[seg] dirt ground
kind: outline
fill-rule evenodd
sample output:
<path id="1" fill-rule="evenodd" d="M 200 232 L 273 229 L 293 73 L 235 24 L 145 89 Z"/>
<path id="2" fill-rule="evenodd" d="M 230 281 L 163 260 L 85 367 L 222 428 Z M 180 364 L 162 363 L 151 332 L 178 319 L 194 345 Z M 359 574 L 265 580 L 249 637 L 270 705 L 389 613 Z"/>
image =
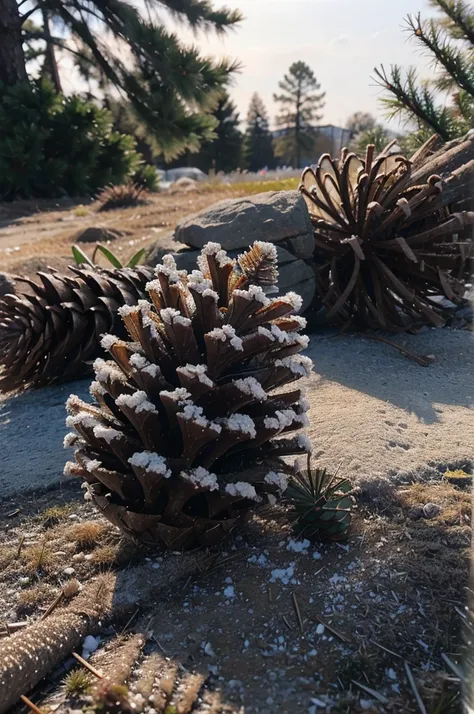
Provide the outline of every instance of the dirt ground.
<path id="1" fill-rule="evenodd" d="M 211 192 L 208 187 L 199 187 L 191 191 L 151 194 L 148 205 L 128 209 L 98 212 L 98 203 L 82 203 L 68 199 L 53 201 L 20 201 L 0 205 L 0 270 L 15 274 L 22 274 L 33 277 L 37 270 L 44 270 L 48 265 L 59 270 L 64 270 L 72 262 L 71 247 L 76 241 L 77 234 L 87 227 L 94 226 L 117 229 L 124 234 L 111 243 L 110 248 L 121 258 L 127 258 L 140 248 L 161 240 L 164 247 L 175 251 L 180 244 L 163 238 L 174 230 L 175 225 L 183 218 L 221 199 L 245 195 L 246 190 L 223 185 L 214 187 Z M 85 252 L 91 252 L 95 244 L 81 244 Z"/>
<path id="2" fill-rule="evenodd" d="M 385 346 L 366 345 L 360 338 L 317 336 L 311 346 L 318 373 L 307 385 L 319 401 L 309 428 L 317 459 L 326 466 L 345 456 L 344 467 L 356 486 L 353 524 L 348 542 L 330 545 L 294 539 L 284 508 L 261 510 L 217 550 L 187 558 L 184 575 L 156 597 L 135 592 L 128 616 L 103 622 L 95 640 L 97 651 L 79 650 L 100 673 L 127 690 L 122 690 L 123 706 L 98 710 L 172 714 L 238 712 L 249 714 L 337 713 L 450 714 L 460 711 L 458 666 L 462 663 L 466 594 L 469 579 L 472 452 L 472 426 L 465 427 L 472 405 L 467 386 L 455 384 L 449 374 L 450 359 L 470 363 L 455 346 L 460 335 L 450 330 L 443 346 L 437 346 L 433 372 L 407 361 L 396 404 L 389 389 L 392 360 L 405 359 Z M 20 495 L 0 503 L 0 671 L 3 647 L 14 631 L 60 612 L 69 602 L 64 601 L 47 614 L 66 582 L 75 581 L 74 588 L 85 588 L 115 574 L 117 595 L 129 588 L 132 570 L 148 584 L 175 559 L 188 557 L 143 549 L 125 540 L 88 502 L 77 484 L 69 483 L 32 496 Z M 110 247 L 124 256 L 167 235 L 179 219 L 224 197 L 246 193 L 223 186 L 214 190 L 154 196 L 148 206 L 101 214 L 93 204 L 27 202 L 0 206 L 0 270 L 31 275 L 49 265 L 64 270 L 78 230 L 97 224 L 125 232 Z M 87 712 L 101 680 L 69 658 L 28 695 L 41 712 Z M 447 483 L 444 473 L 452 467 L 464 469 L 466 485 Z M 361 396 L 360 411 L 347 409 L 356 391 Z M 350 359 L 356 364 L 348 379 L 343 363 Z M 376 360 L 388 369 L 376 371 L 368 356 Z M 410 349 L 416 349 L 416 336 L 407 337 Z M 320 439 L 324 423 L 327 439 Z"/>
<path id="3" fill-rule="evenodd" d="M 205 691 L 216 693 L 234 711 L 269 713 L 311 712 L 418 712 L 413 691 L 407 677 L 407 665 L 427 712 L 453 712 L 459 709 L 436 709 L 440 702 L 455 700 L 460 686 L 442 657 L 459 663 L 462 652 L 461 626 L 463 622 L 470 547 L 470 490 L 444 482 L 441 470 L 428 481 L 411 473 L 395 489 L 359 490 L 350 538 L 347 543 L 326 545 L 293 538 L 284 509 L 263 510 L 208 558 L 210 565 L 192 569 L 165 596 L 143 603 L 136 597 L 130 623 L 117 623 L 99 633 L 100 645 L 91 664 L 123 644 L 123 635 L 141 634 L 143 645 L 134 655 L 133 667 L 127 678 L 130 693 L 138 692 L 144 665 L 152 655 L 180 667 L 180 672 L 200 674 Z M 142 567 L 144 581 L 176 555 L 150 551 L 127 542 L 85 501 L 74 484 L 36 498 L 4 503 L 0 512 L 0 623 L 0 649 L 14 623 L 37 621 L 54 601 L 64 583 L 76 578 L 82 587 L 108 572 L 122 573 L 125 588 L 129 567 Z M 29 696 L 44 712 L 68 702 L 66 672 L 74 665 L 70 660 Z M 427 518 L 422 509 L 428 503 L 436 503 L 435 515 Z M 143 703 L 143 712 L 163 711 Z"/>

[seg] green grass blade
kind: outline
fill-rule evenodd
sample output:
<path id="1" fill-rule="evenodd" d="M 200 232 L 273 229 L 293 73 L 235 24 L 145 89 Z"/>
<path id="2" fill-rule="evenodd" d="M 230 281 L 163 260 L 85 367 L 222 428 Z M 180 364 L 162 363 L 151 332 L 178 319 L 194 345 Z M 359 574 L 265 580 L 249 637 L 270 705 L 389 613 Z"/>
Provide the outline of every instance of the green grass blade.
<path id="1" fill-rule="evenodd" d="M 74 260 L 78 266 L 86 264 L 90 267 L 94 267 L 94 263 L 91 260 L 78 245 L 72 245 L 72 252 Z"/>

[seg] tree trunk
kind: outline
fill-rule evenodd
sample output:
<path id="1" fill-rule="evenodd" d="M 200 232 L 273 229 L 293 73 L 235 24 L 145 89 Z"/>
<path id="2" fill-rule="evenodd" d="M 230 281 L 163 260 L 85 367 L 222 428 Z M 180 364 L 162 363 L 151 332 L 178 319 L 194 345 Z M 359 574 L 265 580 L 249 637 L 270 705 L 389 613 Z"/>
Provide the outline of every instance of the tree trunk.
<path id="1" fill-rule="evenodd" d="M 62 89 L 60 77 L 55 52 L 55 48 L 52 39 L 49 21 L 48 11 L 44 9 L 42 10 L 44 34 L 46 42 L 46 48 L 44 68 L 50 77 L 57 93 L 61 93 Z"/>
<path id="2" fill-rule="evenodd" d="M 21 26 L 22 22 L 16 0 L 0 0 L 0 81 L 11 86 L 21 81 L 27 80 L 27 75 L 22 42 Z"/>

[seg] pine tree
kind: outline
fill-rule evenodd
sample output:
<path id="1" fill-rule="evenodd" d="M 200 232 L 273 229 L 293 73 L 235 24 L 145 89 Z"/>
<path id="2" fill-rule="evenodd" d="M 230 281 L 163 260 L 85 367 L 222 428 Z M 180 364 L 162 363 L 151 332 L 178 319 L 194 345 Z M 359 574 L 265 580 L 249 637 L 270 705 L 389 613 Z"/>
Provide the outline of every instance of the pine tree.
<path id="1" fill-rule="evenodd" d="M 99 82 L 100 87 L 113 88 L 130 101 L 138 116 L 155 136 L 165 154 L 171 157 L 186 148 L 197 150 L 201 140 L 212 138 L 215 121 L 208 113 L 237 65 L 228 59 L 217 61 L 201 56 L 197 48 L 181 43 L 177 35 L 166 28 L 162 20 L 163 10 L 179 23 L 196 31 L 215 31 L 220 34 L 240 21 L 240 12 L 226 8 L 215 9 L 209 0 L 147 0 L 142 11 L 130 0 L 74 0 L 73 4 L 60 0 L 38 0 L 32 7 L 21 0 L 0 0 L 0 80 L 11 85 L 26 78 L 25 59 L 22 42 L 41 41 L 46 49 L 43 71 L 51 76 L 58 90 L 61 85 L 54 51 L 72 54 L 82 71 Z M 30 17 L 36 23 L 33 28 L 26 22 Z"/>
<path id="2" fill-rule="evenodd" d="M 245 134 L 243 151 L 245 167 L 251 172 L 255 172 L 265 167 L 274 169 L 275 161 L 272 136 L 269 127 L 269 122 L 267 110 L 260 96 L 255 92 L 251 99 L 247 116 L 247 129 Z"/>
<path id="3" fill-rule="evenodd" d="M 283 135 L 277 140 L 277 154 L 289 161 L 296 167 L 300 167 L 303 153 L 311 151 L 314 143 L 315 125 L 323 117 L 319 112 L 324 106 L 325 92 L 318 93 L 321 87 L 310 67 L 301 60 L 292 64 L 282 80 L 278 85 L 282 92 L 281 94 L 274 94 L 274 100 L 282 107 L 276 121 L 277 125 L 283 129 Z"/>
<path id="4" fill-rule="evenodd" d="M 434 81 L 420 81 L 414 68 L 409 68 L 405 75 L 399 65 L 392 65 L 389 71 L 382 66 L 375 69 L 377 82 L 389 93 L 382 100 L 390 117 L 399 115 L 416 122 L 417 130 L 414 138 L 418 144 L 423 143 L 429 135 L 436 132 L 444 142 L 461 136 L 472 128 L 474 120 L 474 7 L 463 0 L 431 0 L 432 6 L 444 14 L 440 19 L 422 20 L 420 15 L 407 17 L 406 24 L 411 36 L 428 52 L 438 73 Z M 451 103 L 443 103 L 436 94 L 440 91 L 451 93 Z"/>
<path id="5" fill-rule="evenodd" d="M 207 173 L 211 170 L 218 172 L 222 171 L 227 173 L 237 169 L 240 165 L 242 153 L 242 135 L 239 129 L 239 116 L 236 106 L 230 98 L 227 92 L 223 92 L 220 97 L 216 106 L 211 115 L 217 122 L 214 139 L 203 143 L 199 152 L 196 156 L 190 156 L 188 161 Z"/>
<path id="6" fill-rule="evenodd" d="M 375 127 L 376 123 L 375 118 L 370 113 L 358 111 L 352 114 L 346 121 L 346 127 L 351 133 L 351 137 L 355 137 L 362 132 L 370 131 Z"/>

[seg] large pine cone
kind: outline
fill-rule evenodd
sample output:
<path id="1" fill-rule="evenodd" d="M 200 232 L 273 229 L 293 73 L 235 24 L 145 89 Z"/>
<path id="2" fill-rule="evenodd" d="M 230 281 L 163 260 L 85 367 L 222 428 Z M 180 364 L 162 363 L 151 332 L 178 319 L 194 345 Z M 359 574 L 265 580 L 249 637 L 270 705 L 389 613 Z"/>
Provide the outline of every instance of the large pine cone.
<path id="1" fill-rule="evenodd" d="M 106 331 L 125 337 L 126 333 L 118 314 L 119 307 L 128 304 L 135 304 L 138 299 L 145 297 L 145 286 L 153 274 L 152 268 L 140 267 L 134 269 L 88 269 L 70 268 L 76 275 L 66 276 L 54 271 L 50 273 L 38 273 L 41 284 L 25 278 L 17 279 L 29 286 L 29 293 L 4 296 L 0 301 L 0 366 L 4 367 L 1 382 L 3 388 L 12 389 L 28 383 L 39 386 L 57 379 L 76 378 L 91 370 L 87 362 L 101 354 L 100 337 Z"/>
<path id="2" fill-rule="evenodd" d="M 444 190 L 450 179 L 432 175 L 423 185 L 412 185 L 412 162 L 400 154 L 391 154 L 391 144 L 378 157 L 374 157 L 374 147 L 369 145 L 364 159 L 343 150 L 340 159 L 333 159 L 328 155 L 322 156 L 315 170 L 308 168 L 303 173 L 300 189 L 306 201 L 315 230 L 315 250 L 317 291 L 327 311 L 326 317 L 345 326 L 367 327 L 398 331 L 424 323 L 439 326 L 444 324 L 446 316 L 439 303 L 439 297 L 443 296 L 456 304 L 462 303 L 465 292 L 463 279 L 468 272 L 473 245 L 457 242 L 457 236 L 465 227 L 474 224 L 474 212 L 448 213 Z"/>
<path id="3" fill-rule="evenodd" d="M 124 307 L 120 311 L 132 343 L 107 334 L 101 342 L 115 361 L 95 361 L 96 378 L 90 390 L 97 402 L 93 407 L 72 395 L 68 401 L 69 416 L 66 423 L 76 431 L 66 437 L 66 446 L 75 445 L 75 463 L 69 462 L 64 473 L 83 477 L 88 493 L 106 517 L 127 534 L 147 543 L 161 541 L 173 549 L 218 542 L 248 509 L 268 495 L 277 497 L 286 487 L 286 475 L 292 470 L 282 457 L 309 451 L 306 435 L 287 436 L 305 424 L 307 406 L 300 389 L 284 391 L 280 388 L 310 373 L 311 361 L 298 353 L 307 346 L 308 339 L 298 333 L 307 321 L 293 313 L 301 306 L 301 299 L 293 293 L 270 300 L 253 280 L 268 284 L 275 279 L 276 249 L 270 244 L 258 243 L 236 263 L 215 243 L 203 248 L 198 269 L 189 274 L 177 271 L 173 258 L 167 255 L 156 269 L 157 278 L 146 286 L 152 302 L 140 301 L 136 307 Z"/>

